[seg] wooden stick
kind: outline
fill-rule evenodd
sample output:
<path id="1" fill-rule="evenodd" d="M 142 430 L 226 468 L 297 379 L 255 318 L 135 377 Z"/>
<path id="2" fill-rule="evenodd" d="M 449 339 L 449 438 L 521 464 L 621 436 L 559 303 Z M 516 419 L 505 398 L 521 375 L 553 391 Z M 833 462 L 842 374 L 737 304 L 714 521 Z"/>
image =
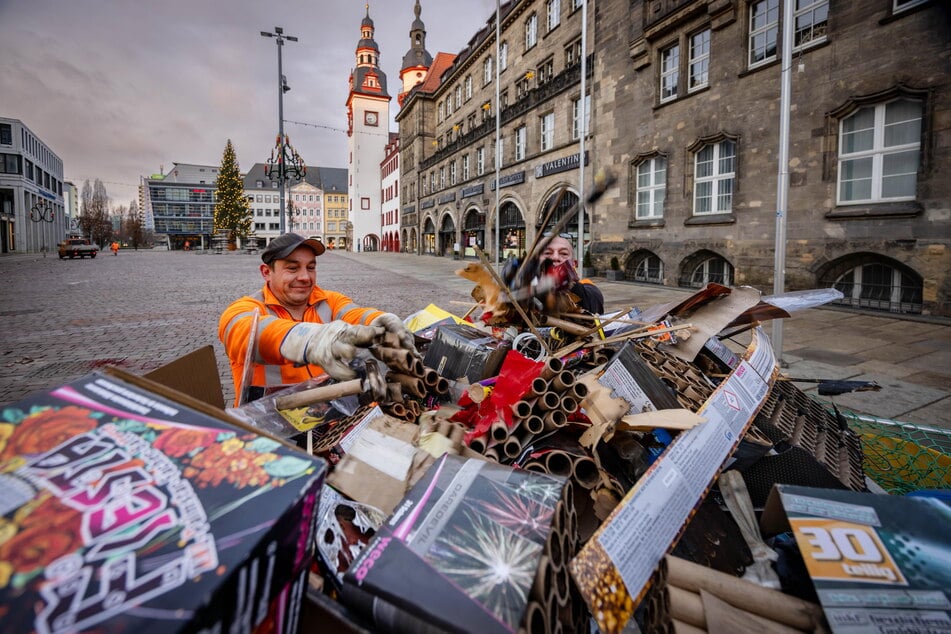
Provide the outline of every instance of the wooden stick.
<path id="1" fill-rule="evenodd" d="M 359 378 L 330 385 L 318 387 L 274 398 L 275 406 L 278 410 L 291 409 L 308 406 L 318 403 L 330 401 L 345 396 L 358 394 L 362 393 L 362 382 Z"/>

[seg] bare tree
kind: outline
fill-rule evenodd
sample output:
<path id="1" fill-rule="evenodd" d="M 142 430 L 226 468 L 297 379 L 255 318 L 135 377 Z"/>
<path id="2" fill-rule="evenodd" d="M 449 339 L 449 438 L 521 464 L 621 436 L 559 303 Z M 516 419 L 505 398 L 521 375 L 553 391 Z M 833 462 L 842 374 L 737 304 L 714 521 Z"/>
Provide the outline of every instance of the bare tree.
<path id="1" fill-rule="evenodd" d="M 127 239 L 136 251 L 138 246 L 144 242 L 144 237 L 143 220 L 136 201 L 132 200 L 129 205 L 128 214 L 128 219 L 126 227 L 126 232 Z"/>
<path id="2" fill-rule="evenodd" d="M 96 244 L 105 245 L 110 238 L 113 231 L 109 216 L 109 200 L 104 184 L 97 178 L 91 187 L 88 180 L 85 181 L 81 195 L 82 207 L 79 223 L 82 234 Z"/>

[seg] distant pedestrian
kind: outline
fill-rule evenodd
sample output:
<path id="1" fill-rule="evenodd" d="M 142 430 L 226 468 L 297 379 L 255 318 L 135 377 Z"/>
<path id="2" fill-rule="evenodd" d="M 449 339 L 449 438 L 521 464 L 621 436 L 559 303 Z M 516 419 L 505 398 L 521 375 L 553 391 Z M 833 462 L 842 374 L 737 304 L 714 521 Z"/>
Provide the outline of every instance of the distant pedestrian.
<path id="1" fill-rule="evenodd" d="M 190 243 L 187 239 L 184 243 L 183 248 L 184 251 L 190 251 Z"/>
<path id="2" fill-rule="evenodd" d="M 111 242 L 111 249 L 115 257 L 116 256 L 117 256 L 119 249 L 120 244 L 116 241 Z"/>

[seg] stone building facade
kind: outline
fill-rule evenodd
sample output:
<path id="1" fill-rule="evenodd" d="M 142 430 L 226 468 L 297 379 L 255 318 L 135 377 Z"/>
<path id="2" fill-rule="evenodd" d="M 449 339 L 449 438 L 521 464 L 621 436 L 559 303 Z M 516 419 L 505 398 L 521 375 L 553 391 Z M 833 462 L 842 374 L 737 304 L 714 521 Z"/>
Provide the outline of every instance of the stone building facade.
<path id="1" fill-rule="evenodd" d="M 594 107 L 594 154 L 618 171 L 620 186 L 608 192 L 594 219 L 592 254 L 600 269 L 617 256 L 628 279 L 667 285 L 700 286 L 710 281 L 751 285 L 772 291 L 776 227 L 783 11 L 781 0 L 606 0 L 597 2 Z M 928 0 L 797 0 L 792 63 L 785 277 L 787 290 L 835 286 L 844 292 L 846 305 L 904 313 L 951 315 L 951 184 L 945 173 L 951 164 L 951 10 L 947 3 Z"/>
<path id="2" fill-rule="evenodd" d="M 552 216 L 556 222 L 579 198 L 578 158 L 580 153 L 582 2 L 578 0 L 510 0 L 501 7 L 500 39 L 497 47 L 495 15 L 473 37 L 458 55 L 438 53 L 419 84 L 400 97 L 402 107 L 396 118 L 399 127 L 401 175 L 400 196 L 402 208 L 400 234 L 402 250 L 420 254 L 476 256 L 476 246 L 492 254 L 497 252 L 495 220 L 499 216 L 499 241 L 504 252 L 519 252 L 535 237 L 547 208 L 559 202 Z M 411 35 L 425 35 L 418 12 Z M 496 112 L 499 116 L 500 149 L 496 147 Z M 591 36 L 593 3 L 589 3 L 588 31 Z M 496 150 L 501 149 L 496 192 Z M 578 238 L 577 224 L 568 229 Z"/>

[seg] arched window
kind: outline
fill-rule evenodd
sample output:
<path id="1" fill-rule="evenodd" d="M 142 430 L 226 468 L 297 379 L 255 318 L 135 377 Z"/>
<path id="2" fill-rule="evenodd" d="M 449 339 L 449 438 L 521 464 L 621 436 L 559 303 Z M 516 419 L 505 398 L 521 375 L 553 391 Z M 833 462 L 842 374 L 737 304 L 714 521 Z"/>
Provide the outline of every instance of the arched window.
<path id="1" fill-rule="evenodd" d="M 664 270 L 663 263 L 657 255 L 650 251 L 642 249 L 634 252 L 627 259 L 625 265 L 625 279 L 633 281 L 657 284 L 663 284 Z"/>
<path id="2" fill-rule="evenodd" d="M 715 283 L 727 286 L 732 285 L 734 276 L 734 268 L 726 259 L 711 251 L 702 250 L 695 253 L 683 261 L 679 286 L 691 288 L 701 288 L 710 283 Z"/>
<path id="3" fill-rule="evenodd" d="M 860 253 L 844 257 L 830 264 L 819 277 L 819 287 L 833 287 L 844 293 L 844 298 L 836 303 L 852 307 L 900 313 L 920 314 L 922 309 L 923 278 L 913 270 L 900 262 L 874 253 Z"/>

